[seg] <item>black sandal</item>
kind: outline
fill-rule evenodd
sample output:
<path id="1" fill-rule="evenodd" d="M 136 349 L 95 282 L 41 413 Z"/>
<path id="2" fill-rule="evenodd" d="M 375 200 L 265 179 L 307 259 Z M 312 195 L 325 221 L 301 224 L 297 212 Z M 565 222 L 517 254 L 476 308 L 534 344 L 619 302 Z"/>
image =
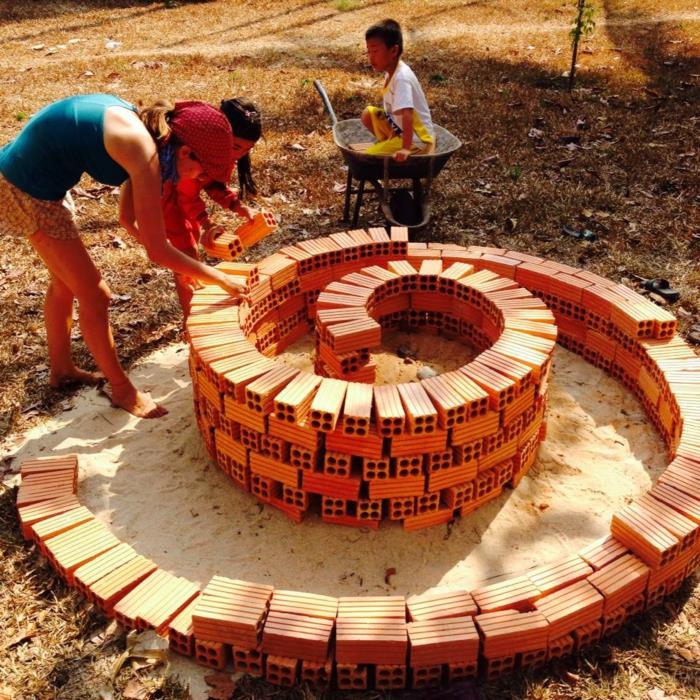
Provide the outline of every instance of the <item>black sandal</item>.
<path id="1" fill-rule="evenodd" d="M 663 278 L 652 278 L 648 279 L 637 275 L 631 274 L 632 278 L 639 282 L 643 289 L 655 293 L 669 303 L 676 303 L 680 298 L 680 292 L 672 288 L 669 281 Z"/>

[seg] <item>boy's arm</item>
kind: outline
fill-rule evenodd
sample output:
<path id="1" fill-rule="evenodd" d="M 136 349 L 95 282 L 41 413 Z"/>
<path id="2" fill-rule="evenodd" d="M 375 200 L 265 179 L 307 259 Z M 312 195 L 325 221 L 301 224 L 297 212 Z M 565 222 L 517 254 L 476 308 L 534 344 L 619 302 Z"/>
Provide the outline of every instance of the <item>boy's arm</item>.
<path id="1" fill-rule="evenodd" d="M 405 108 L 394 112 L 401 122 L 402 134 L 402 148 L 393 155 L 393 158 L 399 162 L 403 162 L 410 156 L 413 142 L 413 108 Z"/>

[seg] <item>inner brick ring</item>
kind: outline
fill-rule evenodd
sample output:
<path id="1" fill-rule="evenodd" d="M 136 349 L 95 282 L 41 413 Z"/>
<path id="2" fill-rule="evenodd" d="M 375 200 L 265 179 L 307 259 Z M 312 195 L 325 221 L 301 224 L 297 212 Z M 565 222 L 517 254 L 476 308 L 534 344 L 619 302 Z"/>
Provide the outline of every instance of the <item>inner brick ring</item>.
<path id="1" fill-rule="evenodd" d="M 542 301 L 511 279 L 518 260 L 489 260 L 499 270 L 477 269 L 476 258 L 462 250 L 412 249 L 397 231 L 393 241 L 383 229 L 333 234 L 325 239 L 298 244 L 261 261 L 251 272 L 246 295 L 240 306 L 238 323 L 231 323 L 237 336 L 227 342 L 217 331 L 201 333 L 197 320 L 209 311 L 195 311 L 190 326 L 200 426 L 220 467 L 239 485 L 298 521 L 309 511 L 319 512 L 324 523 L 376 527 L 382 519 L 401 521 L 407 531 L 447 522 L 497 497 L 506 485 L 515 486 L 533 463 L 538 444 L 543 439 L 547 381 L 557 332 L 552 313 Z M 461 368 L 422 381 L 393 385 L 377 385 L 371 352 L 387 327 L 426 331 L 468 341 L 480 354 Z M 299 371 L 269 360 L 301 332 L 313 331 L 316 338 L 315 374 Z M 201 299 L 206 309 L 213 302 L 209 291 Z"/>

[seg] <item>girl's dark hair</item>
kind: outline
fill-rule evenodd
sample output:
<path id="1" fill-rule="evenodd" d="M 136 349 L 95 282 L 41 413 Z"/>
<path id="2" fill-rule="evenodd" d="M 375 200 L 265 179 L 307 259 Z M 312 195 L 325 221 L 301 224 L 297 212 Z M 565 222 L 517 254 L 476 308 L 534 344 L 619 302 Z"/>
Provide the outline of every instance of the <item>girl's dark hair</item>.
<path id="1" fill-rule="evenodd" d="M 231 125 L 234 136 L 254 142 L 258 141 L 262 134 L 261 117 L 258 109 L 253 103 L 237 98 L 222 101 L 220 108 Z M 250 155 L 246 155 L 237 161 L 237 167 L 240 197 L 244 198 L 247 192 L 254 196 L 258 192 L 252 177 Z"/>
<path id="2" fill-rule="evenodd" d="M 365 40 L 376 38 L 381 39 L 388 49 L 398 45 L 399 50 L 398 53 L 399 57 L 403 51 L 403 40 L 401 28 L 398 22 L 392 19 L 385 19 L 367 28 L 365 35 Z"/>

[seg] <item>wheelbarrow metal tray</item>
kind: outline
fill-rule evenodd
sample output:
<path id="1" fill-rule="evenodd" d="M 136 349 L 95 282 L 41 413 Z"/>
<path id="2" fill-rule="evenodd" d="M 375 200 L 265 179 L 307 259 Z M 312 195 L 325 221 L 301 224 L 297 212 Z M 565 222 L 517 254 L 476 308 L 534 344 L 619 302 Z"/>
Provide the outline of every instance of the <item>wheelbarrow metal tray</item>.
<path id="1" fill-rule="evenodd" d="M 334 141 L 341 151 L 344 159 L 355 179 L 364 180 L 381 180 L 384 176 L 384 161 L 386 156 L 369 155 L 352 149 L 350 144 L 366 142 L 372 137 L 359 119 L 349 119 L 336 122 L 333 127 Z M 436 147 L 434 153 L 412 155 L 403 164 L 390 159 L 388 176 L 395 179 L 408 178 L 412 179 L 419 178 L 436 177 L 454 152 L 462 145 L 459 139 L 442 127 L 435 125 Z"/>

